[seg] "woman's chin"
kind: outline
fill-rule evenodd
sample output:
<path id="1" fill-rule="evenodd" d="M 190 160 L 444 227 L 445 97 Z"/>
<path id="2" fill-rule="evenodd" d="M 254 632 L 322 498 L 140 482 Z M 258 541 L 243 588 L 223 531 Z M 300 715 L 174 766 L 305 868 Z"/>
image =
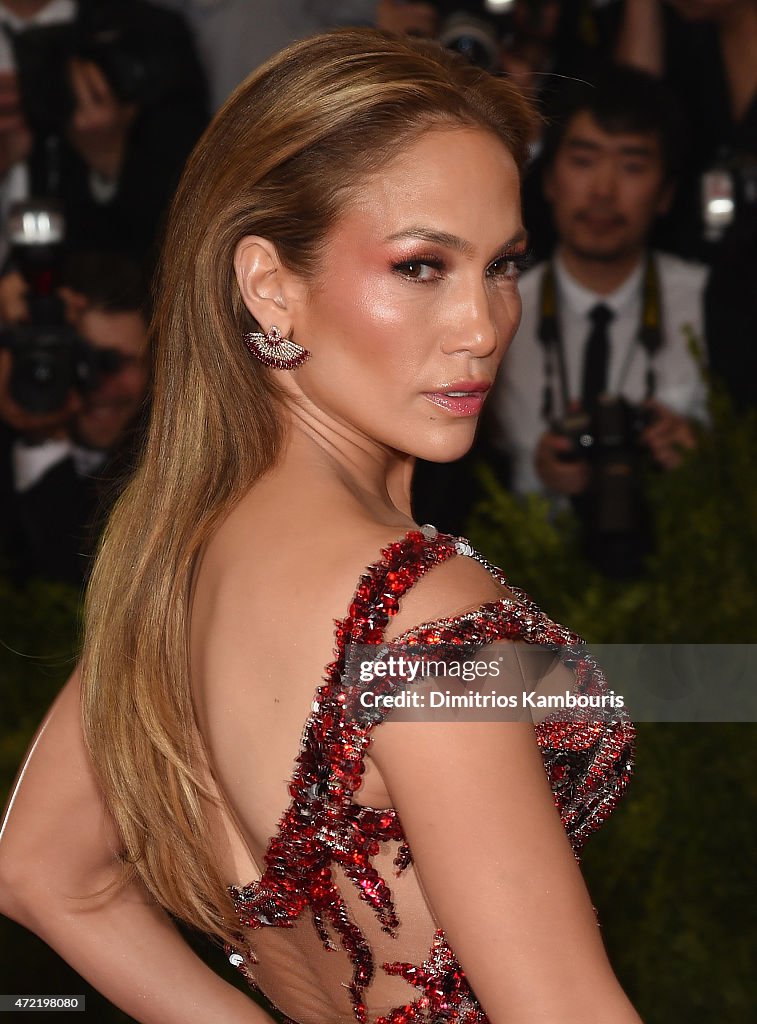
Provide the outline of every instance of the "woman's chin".
<path id="1" fill-rule="evenodd" d="M 416 458 L 435 463 L 450 463 L 458 460 L 469 452 L 473 444 L 475 433 L 472 429 L 467 437 L 462 435 L 454 438 L 448 436 L 443 438 L 436 438 L 423 445 L 417 444 L 412 453 Z"/>

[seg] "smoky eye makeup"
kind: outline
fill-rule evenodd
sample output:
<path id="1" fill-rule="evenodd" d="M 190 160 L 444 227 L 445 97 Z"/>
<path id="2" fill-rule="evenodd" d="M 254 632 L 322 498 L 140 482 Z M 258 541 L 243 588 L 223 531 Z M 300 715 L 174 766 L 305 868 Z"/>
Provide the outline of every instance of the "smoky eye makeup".
<path id="1" fill-rule="evenodd" d="M 492 276 L 518 277 L 534 263 L 533 251 L 525 245 L 515 250 L 506 250 L 493 260 L 487 268 L 487 275 Z"/>
<path id="2" fill-rule="evenodd" d="M 430 283 L 443 277 L 449 266 L 449 261 L 438 253 L 418 252 L 400 258 L 391 260 L 389 265 L 392 271 L 409 281 L 420 283 Z M 519 240 L 515 248 L 506 248 L 487 265 L 485 273 L 490 278 L 502 277 L 507 278 L 516 278 L 532 264 L 532 252 L 524 242 Z"/>
<path id="3" fill-rule="evenodd" d="M 439 278 L 446 268 L 446 263 L 440 256 L 432 254 L 417 254 L 391 262 L 391 269 L 395 272 L 409 280 L 416 281 L 424 281 Z"/>

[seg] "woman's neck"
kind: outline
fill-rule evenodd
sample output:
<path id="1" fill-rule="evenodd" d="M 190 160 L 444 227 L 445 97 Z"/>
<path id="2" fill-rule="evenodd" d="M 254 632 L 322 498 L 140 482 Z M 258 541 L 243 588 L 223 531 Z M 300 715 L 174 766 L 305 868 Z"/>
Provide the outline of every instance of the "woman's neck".
<path id="1" fill-rule="evenodd" d="M 335 488 L 347 494 L 365 510 L 368 517 L 378 522 L 396 525 L 412 519 L 411 504 L 411 484 L 415 460 L 412 456 L 389 449 L 370 439 L 344 432 L 296 415 L 289 426 L 281 467 L 302 485 L 302 490 Z"/>

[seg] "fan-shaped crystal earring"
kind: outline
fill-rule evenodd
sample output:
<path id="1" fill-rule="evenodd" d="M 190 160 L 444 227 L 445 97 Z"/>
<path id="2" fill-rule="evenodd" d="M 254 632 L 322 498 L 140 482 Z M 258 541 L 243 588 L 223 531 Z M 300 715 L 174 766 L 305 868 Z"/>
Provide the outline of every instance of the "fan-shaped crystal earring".
<path id="1" fill-rule="evenodd" d="M 244 338 L 245 343 L 252 354 L 265 365 L 275 369 L 291 370 L 300 366 L 311 356 L 310 352 L 290 339 L 283 337 L 277 325 L 272 325 L 267 333 L 253 332 L 246 334 Z"/>

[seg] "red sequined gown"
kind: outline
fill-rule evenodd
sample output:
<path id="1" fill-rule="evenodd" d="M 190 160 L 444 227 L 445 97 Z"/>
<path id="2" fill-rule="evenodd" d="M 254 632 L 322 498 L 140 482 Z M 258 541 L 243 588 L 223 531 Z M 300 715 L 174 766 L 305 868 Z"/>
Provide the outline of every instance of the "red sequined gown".
<path id="1" fill-rule="evenodd" d="M 348 644 L 381 645 L 389 617 L 397 612 L 400 599 L 427 570 L 458 554 L 478 559 L 513 594 L 469 612 L 418 626 L 391 643 L 483 645 L 500 640 L 559 645 L 574 675 L 576 692 L 595 694 L 608 691 L 602 672 L 587 654 L 569 655 L 581 638 L 546 617 L 525 593 L 513 587 L 465 541 L 425 527 L 388 546 L 361 578 L 346 617 L 336 623 L 336 655 L 316 692 L 289 787 L 291 801 L 267 847 L 263 877 L 242 888 L 229 887 L 242 929 L 238 948 L 226 948 L 230 961 L 283 1013 L 303 1024 L 441 1024 L 487 1024 L 487 1019 L 422 894 L 399 817 L 393 809 L 376 809 L 356 803 L 366 749 L 383 715 L 372 712 L 370 722 L 346 711 L 352 699 L 344 668 Z M 628 783 L 632 765 L 634 730 L 622 710 L 609 719 L 556 721 L 553 715 L 534 728 L 565 830 L 576 852 L 611 812 Z"/>

